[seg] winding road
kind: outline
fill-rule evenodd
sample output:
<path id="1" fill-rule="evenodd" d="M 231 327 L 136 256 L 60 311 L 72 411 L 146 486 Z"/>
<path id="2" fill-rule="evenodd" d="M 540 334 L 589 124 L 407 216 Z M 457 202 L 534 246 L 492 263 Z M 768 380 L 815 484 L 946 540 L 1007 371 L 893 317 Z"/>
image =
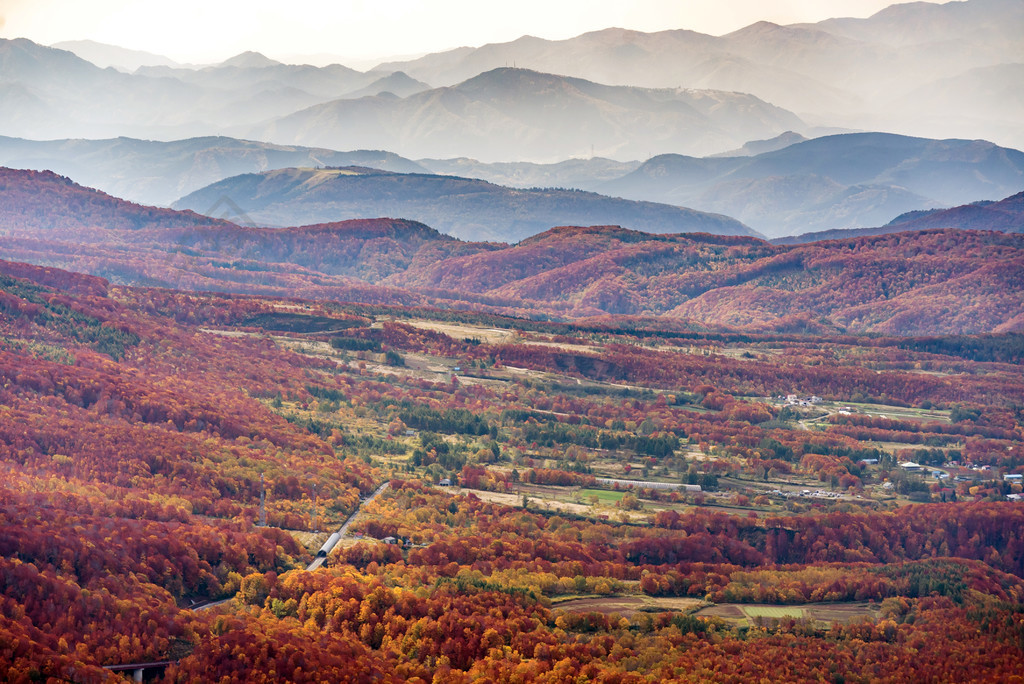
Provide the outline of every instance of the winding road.
<path id="1" fill-rule="evenodd" d="M 360 512 L 362 507 L 371 502 L 388 488 L 390 482 L 383 482 L 365 501 L 361 501 L 355 510 L 337 530 L 338 540 L 346 536 L 349 526 L 353 523 Z M 306 568 L 307 571 L 312 571 L 321 567 L 326 560 L 328 556 L 317 556 Z M 330 549 L 326 550 L 329 556 Z"/>

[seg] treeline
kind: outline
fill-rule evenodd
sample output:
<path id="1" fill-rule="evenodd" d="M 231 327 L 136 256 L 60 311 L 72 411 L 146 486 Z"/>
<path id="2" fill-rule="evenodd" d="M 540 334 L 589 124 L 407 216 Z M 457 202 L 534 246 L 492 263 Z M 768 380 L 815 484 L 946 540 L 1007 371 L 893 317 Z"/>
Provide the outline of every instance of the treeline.
<path id="1" fill-rule="evenodd" d="M 414 429 L 451 434 L 484 435 L 496 430 L 486 419 L 465 409 L 453 408 L 438 410 L 425 405 L 408 402 L 402 402 L 398 407 L 398 416 L 404 424 Z"/>
<path id="2" fill-rule="evenodd" d="M 954 356 L 980 362 L 1024 363 L 1024 333 L 1005 333 L 1001 334 L 962 335 L 935 337 L 910 338 L 896 343 L 899 348 L 913 351 Z"/>

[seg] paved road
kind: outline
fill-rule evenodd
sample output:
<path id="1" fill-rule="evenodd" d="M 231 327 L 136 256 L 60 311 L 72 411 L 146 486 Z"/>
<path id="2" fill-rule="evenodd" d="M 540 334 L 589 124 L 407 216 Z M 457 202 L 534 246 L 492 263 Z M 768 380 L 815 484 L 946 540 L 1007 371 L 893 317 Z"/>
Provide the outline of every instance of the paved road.
<path id="1" fill-rule="evenodd" d="M 220 600 L 204 603 L 193 606 L 190 609 L 194 611 L 200 611 L 210 609 L 227 603 L 234 598 L 228 598 Z"/>
<path id="2" fill-rule="evenodd" d="M 379 486 L 365 501 L 360 502 L 356 509 L 346 520 L 337 531 L 340 538 L 346 537 L 349 526 L 353 523 L 360 512 L 362 507 L 375 499 L 390 485 L 388 481 Z M 317 556 L 309 565 L 305 570 L 310 571 L 320 568 L 326 560 L 326 556 Z"/>
<path id="3" fill-rule="evenodd" d="M 354 522 L 362 507 L 372 501 L 383 492 L 390 485 L 387 481 L 379 487 L 364 501 L 360 502 L 355 511 L 351 514 L 337 531 L 340 537 L 344 537 L 347 533 L 349 526 Z M 197 604 L 189 607 L 190 610 L 197 611 L 208 610 L 227 603 L 233 600 L 233 598 L 228 598 L 220 600 Z M 326 557 L 317 557 L 306 569 L 308 571 L 315 570 L 321 567 L 326 559 Z"/>

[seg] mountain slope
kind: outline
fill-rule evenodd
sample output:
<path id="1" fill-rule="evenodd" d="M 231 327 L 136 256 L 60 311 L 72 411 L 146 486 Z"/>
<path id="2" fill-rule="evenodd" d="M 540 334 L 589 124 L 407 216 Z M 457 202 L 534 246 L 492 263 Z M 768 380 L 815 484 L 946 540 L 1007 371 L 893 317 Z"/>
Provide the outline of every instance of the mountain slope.
<path id="1" fill-rule="evenodd" d="M 765 235 L 780 236 L 816 231 L 877 226 L 904 212 L 984 199 L 997 200 L 1024 189 L 1024 153 L 983 141 L 926 139 L 875 133 L 863 133 L 821 137 L 750 157 L 700 159 L 675 155 L 657 156 L 623 178 L 597 186 L 599 191 L 624 197 L 677 204 L 733 215 Z"/>
<path id="2" fill-rule="evenodd" d="M 520 69 L 500 68 L 476 76 L 451 87 L 428 90 L 403 99 L 387 96 L 335 101 L 306 109 L 252 130 L 250 136 L 285 143 L 344 148 L 357 145 L 391 150 L 408 157 L 440 157 L 467 156 L 485 161 L 560 160 L 573 156 L 606 156 L 616 158 L 643 158 L 658 150 L 701 155 L 733 148 L 752 139 L 769 137 L 804 126 L 794 114 L 747 95 L 726 92 L 605 86 L 594 82 Z"/>
<path id="3" fill-rule="evenodd" d="M 798 311 L 811 317 L 820 316 L 847 330 L 899 334 L 932 334 L 937 330 L 975 332 L 984 329 L 1000 332 L 1022 329 L 1024 322 L 1020 312 L 1024 306 L 1024 286 L 1019 275 L 1024 272 L 1024 242 L 1019 235 L 955 231 L 929 231 L 856 238 L 796 246 L 778 260 L 778 270 L 766 270 L 743 282 L 710 290 L 674 308 L 666 315 L 701 320 L 713 325 L 754 326 L 760 321 L 780 321 Z"/>
<path id="4" fill-rule="evenodd" d="M 516 190 L 473 179 L 421 174 L 397 174 L 347 166 L 339 169 L 287 169 L 259 174 L 248 174 L 220 181 L 181 199 L 172 206 L 181 209 L 205 210 L 223 197 L 229 197 L 252 219 L 265 225 L 292 225 L 376 216 L 399 216 L 419 221 L 462 239 L 515 242 L 557 225 L 619 224 L 640 230 L 661 233 L 698 232 L 751 235 L 752 231 L 729 217 L 703 213 L 680 207 L 618 199 L 580 191 L 549 189 Z"/>
<path id="5" fill-rule="evenodd" d="M 230 226 L 234 224 L 189 212 L 182 212 L 138 205 L 90 188 L 80 186 L 69 179 L 48 171 L 38 172 L 0 168 L 0 195 L 4 200 L 0 207 L 0 230 L 8 234 L 23 234 L 72 239 L 80 242 L 103 241 L 115 231 L 172 230 L 188 227 L 203 227 Z"/>

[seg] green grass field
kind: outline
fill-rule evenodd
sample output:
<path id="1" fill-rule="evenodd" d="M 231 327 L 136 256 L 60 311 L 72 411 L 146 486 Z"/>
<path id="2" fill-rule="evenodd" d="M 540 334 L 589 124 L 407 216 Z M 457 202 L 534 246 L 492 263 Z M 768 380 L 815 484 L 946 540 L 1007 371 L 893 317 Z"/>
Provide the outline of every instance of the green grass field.
<path id="1" fill-rule="evenodd" d="M 756 618 L 760 617 L 765 618 L 781 619 L 790 618 L 800 618 L 804 617 L 804 609 L 797 606 L 743 606 L 742 610 L 749 618 Z"/>
<path id="2" fill-rule="evenodd" d="M 621 500 L 625 492 L 619 491 L 602 490 L 596 489 L 583 489 L 579 491 L 584 500 L 589 502 L 592 496 L 596 496 L 600 503 L 613 504 Z"/>

